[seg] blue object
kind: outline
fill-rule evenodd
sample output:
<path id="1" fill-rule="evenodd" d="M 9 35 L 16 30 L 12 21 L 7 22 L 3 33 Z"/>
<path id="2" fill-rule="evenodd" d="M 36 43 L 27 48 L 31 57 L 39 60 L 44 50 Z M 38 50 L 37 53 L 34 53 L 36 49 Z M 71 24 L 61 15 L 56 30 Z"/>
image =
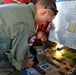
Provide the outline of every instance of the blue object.
<path id="1" fill-rule="evenodd" d="M 29 70 L 25 69 L 22 69 L 21 71 L 21 75 L 31 75 L 31 73 L 27 71 Z"/>

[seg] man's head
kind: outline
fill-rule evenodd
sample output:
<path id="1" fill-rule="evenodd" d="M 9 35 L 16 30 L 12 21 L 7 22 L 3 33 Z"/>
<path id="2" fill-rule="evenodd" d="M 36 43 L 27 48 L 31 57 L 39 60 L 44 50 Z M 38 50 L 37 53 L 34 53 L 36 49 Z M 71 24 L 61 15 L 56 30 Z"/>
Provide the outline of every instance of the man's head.
<path id="1" fill-rule="evenodd" d="M 36 4 L 36 8 L 34 9 L 36 9 L 35 14 L 35 23 L 38 24 L 42 24 L 48 22 L 49 22 L 54 19 L 55 15 L 57 14 L 57 10 L 56 6 L 55 1 L 51 0 L 38 0 L 40 1 Z"/>
<path id="2" fill-rule="evenodd" d="M 48 39 L 48 34 L 44 31 L 38 31 L 36 35 L 36 39 L 41 39 L 41 41 L 47 41 Z"/>

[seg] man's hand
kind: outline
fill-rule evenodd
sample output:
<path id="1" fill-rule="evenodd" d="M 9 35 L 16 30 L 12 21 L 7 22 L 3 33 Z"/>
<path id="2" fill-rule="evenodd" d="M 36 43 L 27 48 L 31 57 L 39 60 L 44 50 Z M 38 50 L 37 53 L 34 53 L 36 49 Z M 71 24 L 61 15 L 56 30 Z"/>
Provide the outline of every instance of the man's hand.
<path id="1" fill-rule="evenodd" d="M 29 60 L 26 64 L 25 67 L 31 67 L 35 64 L 34 61 Z"/>
<path id="2" fill-rule="evenodd" d="M 39 62 L 37 58 L 38 57 L 35 57 L 33 58 L 26 63 L 25 67 L 32 67 L 36 66 Z"/>
<path id="3" fill-rule="evenodd" d="M 48 48 L 49 49 L 46 49 L 44 53 L 46 55 L 44 56 L 50 57 L 50 53 L 52 50 Z"/>

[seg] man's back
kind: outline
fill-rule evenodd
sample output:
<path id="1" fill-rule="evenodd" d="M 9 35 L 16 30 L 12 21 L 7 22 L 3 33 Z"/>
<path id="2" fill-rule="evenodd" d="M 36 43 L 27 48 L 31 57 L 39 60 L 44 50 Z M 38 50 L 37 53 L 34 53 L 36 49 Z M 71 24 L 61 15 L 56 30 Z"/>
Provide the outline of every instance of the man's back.
<path id="1" fill-rule="evenodd" d="M 15 65 L 17 69 L 20 69 L 23 64 L 22 65 L 23 60 L 24 62 L 27 61 L 28 54 L 29 54 L 28 50 L 29 50 L 27 41 L 28 41 L 29 38 L 33 35 L 34 35 L 35 32 L 34 27 L 34 19 L 33 21 L 34 17 L 34 13 L 33 15 L 34 11 L 34 5 L 32 3 L 28 5 L 22 4 L 11 4 L 1 5 L 0 8 L 0 40 L 1 38 L 0 45 L 0 49 L 3 50 L 7 50 L 3 52 L 5 52 L 9 50 L 7 49 L 11 50 L 12 56 L 13 65 Z M 26 58 L 25 56 L 26 54 Z"/>

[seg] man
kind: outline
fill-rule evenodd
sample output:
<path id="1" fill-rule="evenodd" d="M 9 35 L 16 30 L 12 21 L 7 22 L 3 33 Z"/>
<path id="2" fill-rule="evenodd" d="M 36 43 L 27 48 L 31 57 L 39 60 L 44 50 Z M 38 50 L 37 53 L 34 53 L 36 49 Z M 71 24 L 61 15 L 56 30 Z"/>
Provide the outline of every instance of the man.
<path id="1" fill-rule="evenodd" d="M 28 61 L 29 51 L 28 39 L 35 34 L 35 32 L 34 25 L 38 24 L 42 24 L 43 23 L 48 22 L 54 19 L 55 15 L 57 14 L 57 10 L 55 2 L 52 0 L 41 0 L 35 5 L 32 3 L 25 5 L 27 4 L 11 4 L 1 5 L 0 8 L 0 50 L 4 52 L 8 51 L 9 49 L 11 53 L 11 60 L 10 58 L 11 63 L 15 66 L 16 69 L 20 70 L 22 68 L 29 67 L 33 66 L 35 62 L 31 61 Z"/>

